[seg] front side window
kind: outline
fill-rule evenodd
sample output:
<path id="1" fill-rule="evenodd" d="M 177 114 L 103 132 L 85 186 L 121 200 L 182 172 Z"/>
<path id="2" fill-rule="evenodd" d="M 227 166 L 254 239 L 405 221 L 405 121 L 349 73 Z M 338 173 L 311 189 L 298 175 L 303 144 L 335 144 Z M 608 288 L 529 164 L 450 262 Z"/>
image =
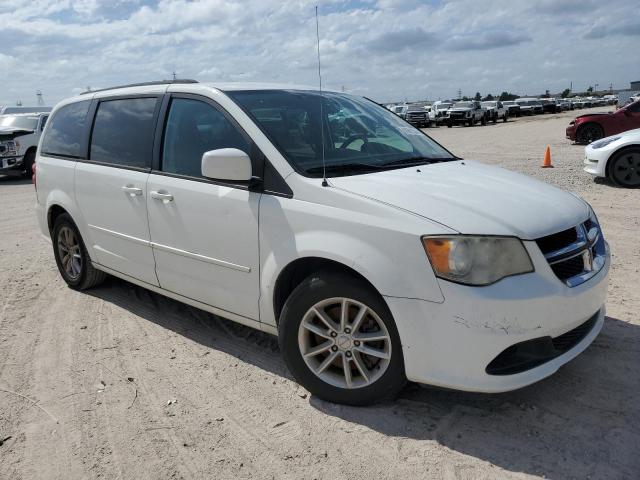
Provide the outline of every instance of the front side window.
<path id="1" fill-rule="evenodd" d="M 82 147 L 86 124 L 86 119 L 90 104 L 90 100 L 78 102 L 66 105 L 57 110 L 53 116 L 42 143 L 42 153 L 79 158 L 83 156 Z"/>
<path id="2" fill-rule="evenodd" d="M 203 154 L 208 151 L 226 148 L 236 148 L 250 155 L 250 143 L 226 117 L 223 113 L 209 104 L 198 100 L 179 98 L 174 98 L 171 103 L 166 124 L 163 144 L 161 169 L 165 172 L 197 177 L 201 177 L 201 163 Z"/>
<path id="3" fill-rule="evenodd" d="M 139 168 L 149 167 L 151 161 L 154 127 L 154 113 L 158 99 L 154 97 L 141 98 L 109 100 L 100 102 L 97 111 L 91 140 L 90 159 L 94 161 Z"/>
<path id="4" fill-rule="evenodd" d="M 454 159 L 452 155 L 417 129 L 413 128 L 386 109 L 368 100 L 340 93 L 308 91 L 265 90 L 261 91 L 232 91 L 226 93 L 247 112 L 296 170 L 307 176 L 320 177 L 323 173 L 323 157 L 328 177 L 369 172 Z"/>

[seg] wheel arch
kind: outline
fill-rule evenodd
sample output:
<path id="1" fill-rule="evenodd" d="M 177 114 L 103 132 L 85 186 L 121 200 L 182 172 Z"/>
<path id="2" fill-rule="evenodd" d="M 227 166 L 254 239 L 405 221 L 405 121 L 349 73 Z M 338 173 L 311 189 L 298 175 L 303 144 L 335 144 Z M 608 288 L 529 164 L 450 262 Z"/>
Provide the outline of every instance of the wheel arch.
<path id="1" fill-rule="evenodd" d="M 607 135 L 606 134 L 605 129 L 603 125 L 592 119 L 593 120 L 589 120 L 582 123 L 576 127 L 576 141 L 578 138 L 579 134 L 581 130 L 585 128 L 585 126 L 595 126 L 600 129 L 601 132 L 603 136 L 602 138 Z"/>
<path id="2" fill-rule="evenodd" d="M 608 157 L 605 166 L 605 174 L 607 178 L 610 178 L 610 167 L 613 157 L 627 150 L 635 149 L 640 150 L 640 144 L 632 144 L 628 145 L 624 145 L 613 151 Z"/>
<path id="3" fill-rule="evenodd" d="M 47 210 L 47 225 L 50 233 L 52 232 L 55 224 L 56 219 L 61 215 L 66 213 L 71 216 L 71 214 L 63 207 L 59 204 L 55 203 L 51 204 Z"/>
<path id="4" fill-rule="evenodd" d="M 323 257 L 313 256 L 309 256 L 296 259 L 289 263 L 282 269 L 277 277 L 273 290 L 272 306 L 276 322 L 278 326 L 283 306 L 292 292 L 300 282 L 315 272 L 326 271 L 340 272 L 364 282 L 384 300 L 384 298 L 378 290 L 366 277 L 356 270 L 338 261 Z"/>

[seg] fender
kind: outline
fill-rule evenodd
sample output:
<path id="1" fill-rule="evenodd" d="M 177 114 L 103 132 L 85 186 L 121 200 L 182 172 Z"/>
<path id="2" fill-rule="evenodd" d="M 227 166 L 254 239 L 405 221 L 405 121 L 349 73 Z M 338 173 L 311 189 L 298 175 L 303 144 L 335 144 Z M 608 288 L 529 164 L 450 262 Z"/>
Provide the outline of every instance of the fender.
<path id="1" fill-rule="evenodd" d="M 441 303 L 444 298 L 420 241 L 420 236 L 412 231 L 401 232 L 390 223 L 379 217 L 380 224 L 354 223 L 355 212 L 350 212 L 349 218 L 340 219 L 338 213 L 329 211 L 326 206 L 305 202 L 303 210 L 298 211 L 295 204 L 296 200 L 263 196 L 260 209 L 260 254 L 261 261 L 260 284 L 260 322 L 276 325 L 273 303 L 274 290 L 278 277 L 287 265 L 301 258 L 313 257 L 327 259 L 344 265 L 356 271 L 370 282 L 382 296 L 414 298 Z M 283 209 L 280 202 L 292 202 Z M 424 264 L 424 269 L 416 269 L 415 265 Z"/>

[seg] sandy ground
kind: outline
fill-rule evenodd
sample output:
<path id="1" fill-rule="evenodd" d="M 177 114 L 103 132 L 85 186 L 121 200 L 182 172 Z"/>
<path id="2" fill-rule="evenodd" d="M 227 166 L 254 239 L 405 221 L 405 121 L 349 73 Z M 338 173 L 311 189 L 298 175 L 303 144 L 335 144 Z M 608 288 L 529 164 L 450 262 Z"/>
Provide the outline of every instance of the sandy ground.
<path id="1" fill-rule="evenodd" d="M 57 274 L 50 246 L 38 236 L 33 210 L 34 189 L 29 182 L 0 178 L 0 478 L 14 480 L 108 478 L 136 479 L 247 478 L 389 479 L 408 478 L 485 479 L 505 478 L 606 479 L 638 478 L 640 434 L 640 318 L 640 245 L 640 193 L 595 182 L 581 171 L 582 147 L 570 145 L 563 137 L 570 113 L 473 128 L 432 129 L 428 132 L 457 154 L 533 175 L 584 196 L 596 208 L 614 254 L 607 318 L 602 334 L 586 352 L 549 379 L 519 391 L 497 395 L 460 393 L 410 385 L 396 401 L 365 409 L 331 405 L 310 396 L 292 380 L 281 359 L 274 339 L 115 279 L 85 294 L 68 289 Z M 556 169 L 542 170 L 539 166 L 545 146 L 550 143 Z"/>

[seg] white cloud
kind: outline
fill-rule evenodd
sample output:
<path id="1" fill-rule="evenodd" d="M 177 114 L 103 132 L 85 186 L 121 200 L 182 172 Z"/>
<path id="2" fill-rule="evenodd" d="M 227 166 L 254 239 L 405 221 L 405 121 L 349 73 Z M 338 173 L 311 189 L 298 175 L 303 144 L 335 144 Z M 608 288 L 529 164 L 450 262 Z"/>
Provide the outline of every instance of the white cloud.
<path id="1" fill-rule="evenodd" d="M 620 21 L 620 12 L 634 11 L 635 0 L 612 0 L 604 5 L 594 0 L 541 1 L 515 0 L 482 1 L 478 0 L 331 0 L 320 3 L 321 48 L 326 86 L 365 94 L 379 100 L 451 97 L 460 88 L 467 94 L 507 91 L 526 93 L 563 90 L 571 80 L 580 89 L 592 84 L 625 86 L 638 75 L 628 53 L 636 51 L 640 30 L 633 19 Z M 272 81 L 315 85 L 316 79 L 314 0 L 241 0 L 158 0 L 2 0 L 0 10 L 0 104 L 35 101 L 35 90 L 41 90 L 50 104 L 89 86 L 96 87 L 170 77 L 174 70 L 182 77 L 194 77 L 202 81 Z M 588 1 L 589 8 L 576 8 Z"/>

